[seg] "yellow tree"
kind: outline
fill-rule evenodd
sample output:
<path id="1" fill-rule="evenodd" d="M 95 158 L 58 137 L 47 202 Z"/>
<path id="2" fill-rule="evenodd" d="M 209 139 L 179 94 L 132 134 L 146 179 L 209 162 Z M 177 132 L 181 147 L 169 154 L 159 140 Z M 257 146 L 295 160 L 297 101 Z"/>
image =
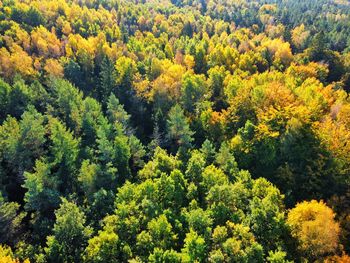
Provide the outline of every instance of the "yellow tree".
<path id="1" fill-rule="evenodd" d="M 291 209 L 288 215 L 287 223 L 290 227 L 292 236 L 298 241 L 298 249 L 303 256 L 311 260 L 315 260 L 320 259 L 329 254 L 333 254 L 337 251 L 339 244 L 339 235 L 340 231 L 339 224 L 334 219 L 335 215 L 331 208 L 330 208 L 322 201 L 313 200 L 309 202 L 307 201 L 297 204 L 295 208 Z"/>
<path id="2" fill-rule="evenodd" d="M 0 262 L 3 263 L 19 263 L 21 262 L 17 259 L 15 259 L 13 254 L 10 248 L 5 246 L 0 245 Z M 22 262 L 24 263 L 30 263 L 28 259 L 27 259 Z"/>
<path id="3" fill-rule="evenodd" d="M 292 42 L 295 46 L 296 48 L 301 49 L 305 48 L 305 47 L 310 36 L 310 32 L 307 30 L 305 28 L 304 24 L 300 24 L 302 25 L 296 27 L 291 31 L 292 35 Z"/>

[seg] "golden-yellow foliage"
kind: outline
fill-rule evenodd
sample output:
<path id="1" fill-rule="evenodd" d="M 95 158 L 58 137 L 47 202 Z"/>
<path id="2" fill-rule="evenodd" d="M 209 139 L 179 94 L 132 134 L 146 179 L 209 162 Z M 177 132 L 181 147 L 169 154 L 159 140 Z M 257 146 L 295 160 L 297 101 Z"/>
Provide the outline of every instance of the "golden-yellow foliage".
<path id="1" fill-rule="evenodd" d="M 335 253 L 339 244 L 339 234 L 340 230 L 339 225 L 334 219 L 335 215 L 331 209 L 322 201 L 313 200 L 309 202 L 305 201 L 296 205 L 296 207 L 291 210 L 288 215 L 287 222 L 291 229 L 292 236 L 298 240 L 298 248 L 302 254 L 308 258 L 315 259 L 321 258 L 325 255 Z"/>
<path id="2" fill-rule="evenodd" d="M 19 263 L 21 262 L 17 259 L 15 259 L 13 254 L 10 248 L 5 246 L 0 245 L 0 263 Z M 24 263 L 29 263 L 31 262 L 27 259 L 22 262 Z"/>
<path id="3" fill-rule="evenodd" d="M 310 35 L 310 33 L 307 29 L 306 31 L 304 24 L 301 24 L 301 25 L 294 28 L 291 33 L 292 33 L 292 41 L 294 45 L 298 48 L 302 48 L 305 47 L 306 42 L 308 39 Z"/>
<path id="4" fill-rule="evenodd" d="M 44 68 L 46 72 L 50 75 L 57 77 L 63 77 L 63 68 L 62 66 L 57 60 L 53 59 L 47 59 L 46 62 L 46 64 Z"/>

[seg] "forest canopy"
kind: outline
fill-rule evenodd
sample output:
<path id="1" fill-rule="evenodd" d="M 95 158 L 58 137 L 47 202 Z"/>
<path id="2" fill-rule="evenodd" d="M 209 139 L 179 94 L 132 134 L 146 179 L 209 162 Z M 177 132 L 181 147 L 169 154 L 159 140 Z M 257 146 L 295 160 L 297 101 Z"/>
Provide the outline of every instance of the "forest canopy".
<path id="1" fill-rule="evenodd" d="M 8 263 L 153 262 L 350 262 L 350 98 L 350 2 L 342 0 L 77 0 L 0 0 L 0 262 Z"/>

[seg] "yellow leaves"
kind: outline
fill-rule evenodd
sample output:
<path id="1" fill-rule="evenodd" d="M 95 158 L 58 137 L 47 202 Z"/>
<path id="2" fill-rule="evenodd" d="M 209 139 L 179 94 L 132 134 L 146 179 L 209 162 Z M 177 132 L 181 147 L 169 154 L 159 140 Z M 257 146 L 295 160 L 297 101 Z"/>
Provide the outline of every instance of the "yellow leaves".
<path id="1" fill-rule="evenodd" d="M 328 110 L 330 105 L 328 103 L 327 99 L 324 95 L 328 92 L 324 88 L 322 84 L 318 80 L 313 78 L 308 78 L 310 79 L 305 80 L 302 85 L 295 90 L 295 91 L 299 98 L 305 105 L 310 111 L 311 114 L 313 118 L 318 119 L 322 114 Z"/>
<path id="2" fill-rule="evenodd" d="M 12 73 L 11 62 L 10 63 L 11 56 L 9 52 L 4 47 L 0 49 L 0 71 L 1 75 L 6 77 L 8 78 L 10 77 Z"/>
<path id="3" fill-rule="evenodd" d="M 257 70 L 257 68 L 254 62 L 254 60 L 252 54 L 251 56 L 252 52 L 248 52 L 243 54 L 242 54 L 239 59 L 238 68 L 244 71 L 248 71 L 251 73 L 255 73 Z"/>
<path id="4" fill-rule="evenodd" d="M 271 38 L 278 38 L 282 37 L 285 31 L 285 26 L 282 24 L 278 24 L 277 26 L 275 25 L 267 25 L 265 31 L 267 35 Z"/>
<path id="5" fill-rule="evenodd" d="M 274 62 L 277 66 L 281 64 L 285 67 L 288 67 L 291 62 L 293 61 L 293 57 L 289 42 L 283 42 L 282 39 L 277 38 L 272 40 L 270 39 L 266 39 L 262 44 L 261 48 L 267 48 L 268 51 L 272 57 Z"/>
<path id="6" fill-rule="evenodd" d="M 281 108 L 287 106 L 291 105 L 296 104 L 296 99 L 293 93 L 281 83 L 277 81 L 273 81 L 268 84 L 264 91 L 264 101 L 263 101 L 261 106 L 262 110 L 264 110 L 269 107 L 272 106 Z"/>
<path id="7" fill-rule="evenodd" d="M 188 70 L 192 70 L 195 64 L 194 57 L 190 55 L 185 55 L 184 60 L 185 65 L 187 69 Z"/>
<path id="8" fill-rule="evenodd" d="M 95 53 L 96 49 L 96 39 L 95 37 L 91 37 L 87 39 L 83 38 L 81 35 L 77 34 L 70 34 L 68 38 L 68 41 L 65 47 L 66 51 L 66 56 L 68 57 L 72 57 L 76 56 L 77 57 L 82 54 L 84 53 L 88 54 L 92 57 Z"/>
<path id="9" fill-rule="evenodd" d="M 39 56 L 48 57 L 59 57 L 61 54 L 61 44 L 57 37 L 55 33 L 49 32 L 45 27 L 41 26 L 37 28 L 31 33 L 32 46 L 38 53 Z"/>
<path id="10" fill-rule="evenodd" d="M 145 98 L 146 100 L 150 101 L 152 97 L 151 88 L 151 84 L 149 80 L 147 79 L 142 79 L 139 74 L 136 74 L 135 79 L 133 83 L 136 93 L 137 96 L 141 98 Z"/>
<path id="11" fill-rule="evenodd" d="M 348 157 L 348 161 L 350 161 L 350 146 L 348 142 L 350 141 L 350 132 L 343 124 L 334 122 L 329 118 L 328 117 L 325 121 L 320 124 L 320 131 L 321 135 L 326 142 L 332 152 L 337 155 L 343 152 L 343 154 L 347 155 Z"/>
<path id="12" fill-rule="evenodd" d="M 13 44 L 11 48 L 11 53 L 4 47 L 0 49 L 0 74 L 7 78 L 13 77 L 15 73 L 19 73 L 24 77 L 28 77 L 32 76 L 36 73 L 33 67 L 33 61 L 31 57 L 17 44 Z"/>
<path id="13" fill-rule="evenodd" d="M 339 108 L 336 117 L 338 121 L 345 125 L 347 129 L 350 129 L 350 104 L 345 103 L 341 105 L 339 105 Z"/>
<path id="14" fill-rule="evenodd" d="M 165 68 L 162 67 L 162 74 L 156 79 L 155 79 L 153 83 L 152 96 L 153 100 L 156 94 L 162 94 L 174 100 L 178 99 L 180 95 L 181 86 L 182 80 L 182 76 L 185 74 L 186 70 L 184 66 L 177 64 L 167 64 L 171 61 L 165 60 L 166 61 L 163 60 Z"/>
<path id="15" fill-rule="evenodd" d="M 318 134 L 323 144 L 333 155 L 336 159 L 341 168 L 343 173 L 346 174 L 349 172 L 350 156 L 350 124 L 349 120 L 350 106 L 348 105 L 336 105 L 332 107 L 331 115 L 325 118 L 322 122 L 318 124 L 317 129 Z"/>
<path id="16" fill-rule="evenodd" d="M 329 71 L 327 67 L 327 66 L 324 65 L 319 63 L 314 62 L 310 62 L 310 63 L 303 65 L 298 65 L 294 63 L 292 63 L 290 67 L 286 70 L 287 74 L 291 76 L 297 80 L 297 84 L 300 84 L 308 78 L 314 78 L 323 79 L 327 76 Z"/>
<path id="17" fill-rule="evenodd" d="M 281 134 L 277 131 L 271 131 L 269 127 L 265 124 L 259 124 L 257 127 L 257 138 L 258 142 L 259 140 L 267 137 L 271 138 L 275 138 L 279 136 Z"/>
<path id="18" fill-rule="evenodd" d="M 66 35 L 67 36 L 72 33 L 72 29 L 70 23 L 66 21 L 65 21 L 62 28 L 62 33 Z"/>
<path id="19" fill-rule="evenodd" d="M 13 254 L 10 248 L 2 245 L 0 245 L 0 263 L 19 263 L 21 262 L 17 259 L 15 259 Z M 24 263 L 29 263 L 31 262 L 27 259 L 22 262 Z"/>
<path id="20" fill-rule="evenodd" d="M 12 52 L 10 60 L 14 68 L 14 70 L 19 72 L 26 76 L 34 75 L 34 71 L 32 65 L 32 59 L 20 46 L 14 45 L 12 48 L 11 52 Z"/>
<path id="21" fill-rule="evenodd" d="M 57 77 L 63 77 L 63 68 L 62 66 L 57 60 L 53 59 L 48 59 L 46 60 L 46 64 L 44 68 L 44 69 L 47 73 L 48 74 Z"/>
<path id="22" fill-rule="evenodd" d="M 324 255 L 334 253 L 338 247 L 340 229 L 338 224 L 334 219 L 335 215 L 330 207 L 328 207 L 321 201 L 312 200 L 311 202 L 304 201 L 291 210 L 288 215 L 287 222 L 291 229 L 292 236 L 298 240 L 298 248 L 306 257 L 315 259 L 320 258 Z"/>
<path id="23" fill-rule="evenodd" d="M 6 6 L 5 8 L 4 6 L 4 14 L 5 12 L 7 16 L 10 16 L 11 12 L 12 11 L 10 7 Z M 1 6 L 2 8 L 2 5 Z"/>
<path id="24" fill-rule="evenodd" d="M 30 49 L 30 39 L 29 35 L 25 30 L 21 28 L 19 24 L 13 23 L 15 24 L 12 24 L 10 29 L 6 30 L 5 34 L 3 37 L 3 38 L 6 42 L 6 44 L 9 48 L 10 47 L 13 45 L 13 41 L 14 42 L 24 48 L 24 50 L 29 51 Z"/>
<path id="25" fill-rule="evenodd" d="M 265 4 L 261 6 L 259 10 L 259 12 L 266 12 L 273 13 L 277 11 L 277 7 L 276 4 Z"/>
<path id="26" fill-rule="evenodd" d="M 291 33 L 292 33 L 292 41 L 295 46 L 300 49 L 304 48 L 307 41 L 309 39 L 310 33 L 307 29 L 306 31 L 304 24 L 301 24 L 301 25 L 294 28 Z"/>

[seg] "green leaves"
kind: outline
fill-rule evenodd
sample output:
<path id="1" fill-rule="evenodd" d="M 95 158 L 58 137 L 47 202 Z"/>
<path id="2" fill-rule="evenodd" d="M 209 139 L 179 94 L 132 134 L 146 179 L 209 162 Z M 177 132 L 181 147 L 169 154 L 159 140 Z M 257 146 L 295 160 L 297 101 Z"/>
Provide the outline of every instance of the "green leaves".
<path id="1" fill-rule="evenodd" d="M 17 235 L 21 229 L 21 225 L 22 221 L 26 214 L 19 211 L 20 205 L 14 202 L 6 202 L 3 197 L 0 191 L 0 243 L 16 244 L 17 240 Z"/>
<path id="2" fill-rule="evenodd" d="M 167 123 L 168 137 L 173 145 L 172 147 L 175 151 L 176 147 L 181 147 L 188 148 L 190 147 L 193 140 L 192 136 L 195 134 L 191 131 L 187 120 L 185 116 L 183 111 L 179 105 L 176 105 L 169 111 Z"/>
<path id="3" fill-rule="evenodd" d="M 51 170 L 51 166 L 43 161 L 37 159 L 34 173 L 29 173 L 27 172 L 24 174 L 25 180 L 23 187 L 28 190 L 25 195 L 24 199 L 26 203 L 25 208 L 29 211 L 34 211 L 43 212 L 51 211 L 58 207 L 60 200 L 60 194 L 59 190 L 60 182 L 58 177 L 52 175 Z"/>
<path id="4" fill-rule="evenodd" d="M 53 236 L 49 236 L 47 239 L 47 247 L 45 250 L 48 260 L 52 262 L 82 262 L 82 253 L 92 232 L 90 228 L 85 226 L 85 216 L 78 206 L 73 203 L 63 199 L 60 208 L 55 212 L 56 220 L 53 230 Z"/>

